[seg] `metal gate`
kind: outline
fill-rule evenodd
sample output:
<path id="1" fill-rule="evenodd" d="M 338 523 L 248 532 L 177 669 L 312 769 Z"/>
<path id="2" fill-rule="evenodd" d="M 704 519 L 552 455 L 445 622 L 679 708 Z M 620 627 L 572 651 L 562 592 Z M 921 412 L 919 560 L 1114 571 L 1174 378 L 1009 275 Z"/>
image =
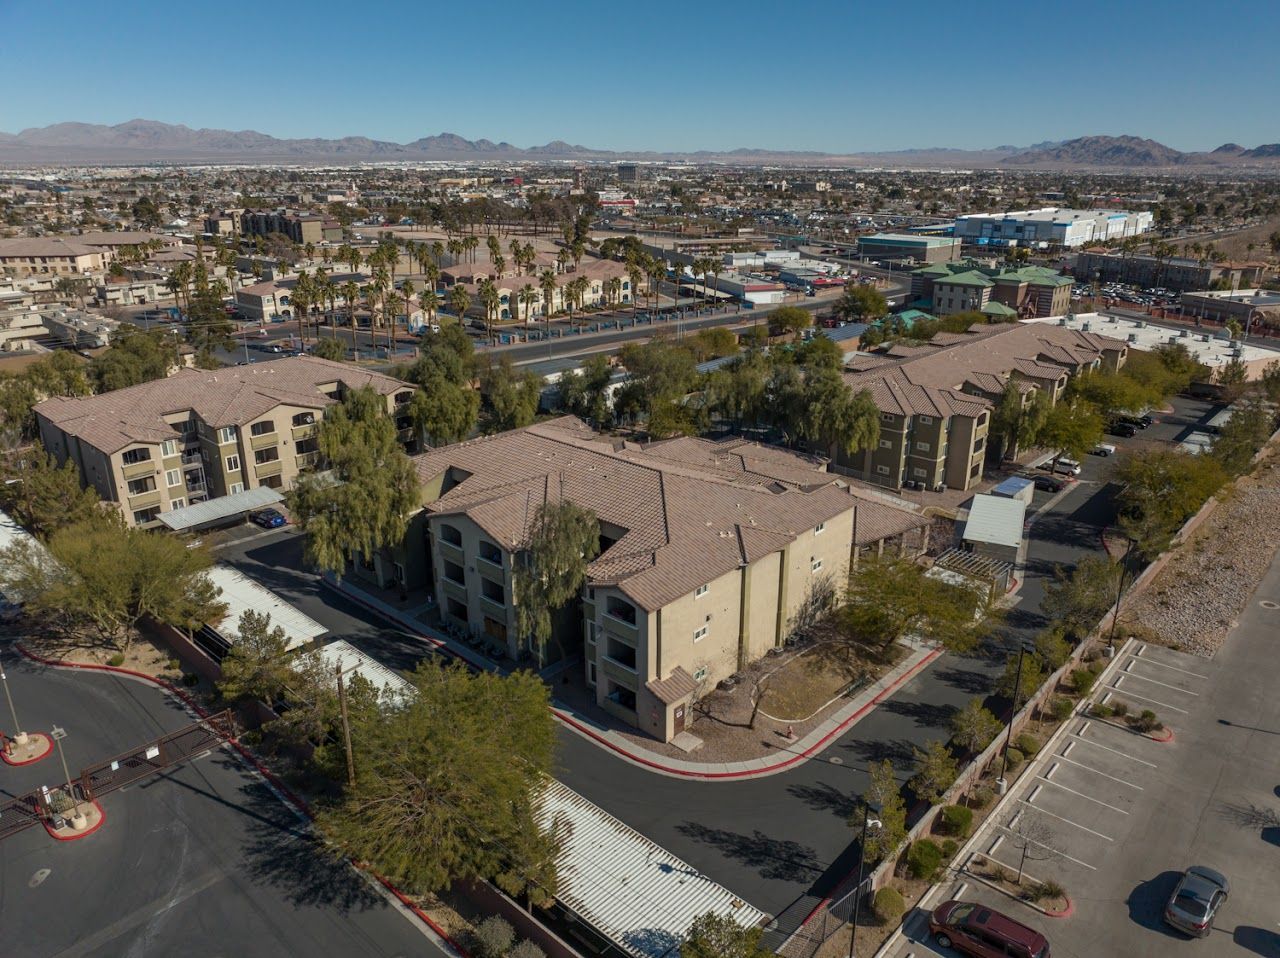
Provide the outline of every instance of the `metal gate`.
<path id="1" fill-rule="evenodd" d="M 85 798 L 90 800 L 118 789 L 179 763 L 218 745 L 234 736 L 235 729 L 232 711 L 225 710 L 98 764 L 82 770 L 77 782 Z"/>
<path id="2" fill-rule="evenodd" d="M 41 822 L 41 792 L 37 790 L 15 798 L 0 807 L 0 840 Z"/>

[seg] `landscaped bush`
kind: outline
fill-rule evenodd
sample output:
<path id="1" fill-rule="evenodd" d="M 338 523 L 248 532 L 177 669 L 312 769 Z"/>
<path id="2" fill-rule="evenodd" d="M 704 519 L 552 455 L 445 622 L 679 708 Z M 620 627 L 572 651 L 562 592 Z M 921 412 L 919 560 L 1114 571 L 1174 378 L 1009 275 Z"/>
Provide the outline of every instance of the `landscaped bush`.
<path id="1" fill-rule="evenodd" d="M 1038 883 L 1029 890 L 1028 896 L 1032 901 L 1039 902 L 1047 899 L 1064 898 L 1066 895 L 1064 887 L 1059 882 L 1048 880 Z"/>
<path id="2" fill-rule="evenodd" d="M 994 799 L 994 794 L 991 788 L 984 786 L 980 786 L 973 791 L 970 799 L 973 805 L 981 809 L 988 807 Z"/>
<path id="3" fill-rule="evenodd" d="M 1132 722 L 1139 731 L 1146 733 L 1161 730 L 1163 726 L 1154 711 L 1146 709 Z"/>
<path id="4" fill-rule="evenodd" d="M 1096 680 L 1096 674 L 1087 669 L 1077 669 L 1073 671 L 1071 676 L 1072 686 L 1076 693 L 1082 696 L 1088 695 L 1092 688 Z"/>
<path id="5" fill-rule="evenodd" d="M 1025 757 L 1022 751 L 1017 748 L 1009 748 L 1006 753 L 1007 765 L 1010 769 L 1017 769 L 1023 762 Z"/>
<path id="6" fill-rule="evenodd" d="M 932 880 L 943 862 L 943 854 L 939 845 L 931 840 L 927 839 L 922 839 L 912 843 L 909 850 L 907 862 L 909 872 L 913 878 L 923 880 Z"/>
<path id="7" fill-rule="evenodd" d="M 199 675 L 192 673 L 184 673 L 182 679 L 182 684 L 188 687 L 193 687 L 199 683 L 200 679 Z"/>
<path id="8" fill-rule="evenodd" d="M 545 952 L 531 941 L 527 940 L 522 940 L 508 952 L 507 958 L 545 958 Z"/>
<path id="9" fill-rule="evenodd" d="M 941 844 L 941 850 L 945 860 L 951 860 L 955 855 L 959 847 L 958 843 L 953 839 L 947 838 Z"/>
<path id="10" fill-rule="evenodd" d="M 1040 742 L 1035 736 L 1024 732 L 1018 736 L 1015 740 L 1016 747 L 1028 757 L 1036 755 L 1040 748 Z"/>
<path id="11" fill-rule="evenodd" d="M 502 958 L 512 946 L 515 935 L 512 925 L 500 916 L 493 915 L 487 918 L 475 927 L 473 934 L 475 950 L 480 958 Z"/>
<path id="12" fill-rule="evenodd" d="M 1106 667 L 1106 663 L 1103 659 L 1094 657 L 1088 661 L 1088 671 L 1092 673 L 1096 678 Z"/>
<path id="13" fill-rule="evenodd" d="M 118 667 L 123 665 L 125 661 L 125 657 L 123 653 L 116 653 L 108 658 L 108 664 L 114 667 Z"/>
<path id="14" fill-rule="evenodd" d="M 170 658 L 167 663 L 167 667 L 169 671 L 177 672 L 181 670 L 181 663 L 179 659 L 175 658 Z"/>
<path id="15" fill-rule="evenodd" d="M 1055 697 L 1052 701 L 1051 708 L 1051 712 L 1055 720 L 1060 721 L 1064 721 L 1070 717 L 1074 709 L 1074 704 L 1069 698 L 1063 697 Z"/>
<path id="16" fill-rule="evenodd" d="M 1122 717 L 1126 716 L 1129 710 L 1129 706 L 1126 702 L 1117 700 L 1111 703 L 1111 707 L 1114 715 L 1118 717 Z"/>
<path id="17" fill-rule="evenodd" d="M 950 805 L 943 808 L 940 814 L 941 831 L 945 834 L 960 837 L 967 837 L 972 827 L 973 813 L 971 809 L 960 805 Z"/>
<path id="18" fill-rule="evenodd" d="M 1093 703 L 1091 710 L 1092 714 L 1100 718 L 1110 718 L 1114 713 L 1114 709 L 1112 705 L 1102 702 Z"/>
<path id="19" fill-rule="evenodd" d="M 895 923 L 900 920 L 905 910 L 905 902 L 901 893 L 894 888 L 886 886 L 876 890 L 873 900 L 873 912 L 880 922 L 887 925 Z"/>

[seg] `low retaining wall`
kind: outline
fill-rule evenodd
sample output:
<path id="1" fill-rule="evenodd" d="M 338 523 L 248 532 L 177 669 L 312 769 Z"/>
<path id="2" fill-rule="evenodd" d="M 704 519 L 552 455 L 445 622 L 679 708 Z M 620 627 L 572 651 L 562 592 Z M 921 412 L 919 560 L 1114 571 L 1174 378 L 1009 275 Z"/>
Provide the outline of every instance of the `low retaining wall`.
<path id="1" fill-rule="evenodd" d="M 484 882 L 460 882 L 455 886 L 457 891 L 480 911 L 501 916 L 513 926 L 518 938 L 524 938 L 533 942 L 550 958 L 584 958 L 580 953 L 494 885 Z"/>
<path id="2" fill-rule="evenodd" d="M 193 672 L 210 681 L 216 683 L 221 679 L 222 672 L 219 663 L 200 648 L 180 630 L 165 623 L 149 620 L 146 624 L 147 630 L 166 645 L 183 664 Z"/>

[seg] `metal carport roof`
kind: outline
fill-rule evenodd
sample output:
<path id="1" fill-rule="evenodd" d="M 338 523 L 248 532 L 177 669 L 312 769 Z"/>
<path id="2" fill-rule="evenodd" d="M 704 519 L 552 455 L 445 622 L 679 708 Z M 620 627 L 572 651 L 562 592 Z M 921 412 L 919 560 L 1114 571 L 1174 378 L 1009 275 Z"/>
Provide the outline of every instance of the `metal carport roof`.
<path id="1" fill-rule="evenodd" d="M 284 497 L 276 490 L 264 486 L 260 486 L 238 493 L 214 498 L 160 514 L 159 521 L 173 531 L 190 531 L 258 509 L 282 502 Z"/>

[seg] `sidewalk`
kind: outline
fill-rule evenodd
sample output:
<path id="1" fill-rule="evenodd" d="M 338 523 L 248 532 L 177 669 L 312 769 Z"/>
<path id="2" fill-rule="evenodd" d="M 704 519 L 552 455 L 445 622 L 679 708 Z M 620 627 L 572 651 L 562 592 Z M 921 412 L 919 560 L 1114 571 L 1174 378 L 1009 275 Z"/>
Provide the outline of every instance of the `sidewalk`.
<path id="1" fill-rule="evenodd" d="M 647 770 L 677 778 L 712 780 L 739 780 L 765 777 L 790 769 L 818 755 L 857 722 L 942 654 L 941 649 L 916 646 L 902 662 L 876 682 L 863 689 L 845 705 L 797 741 L 781 746 L 776 755 L 732 763 L 703 763 L 673 759 L 646 748 L 601 725 L 578 710 L 553 699 L 552 710 L 557 720 L 584 738 Z M 428 643 L 434 649 L 448 653 L 479 669 L 505 671 L 501 666 L 454 639 L 450 638 L 346 580 L 335 580 L 327 576 L 322 580 L 331 589 Z"/>

